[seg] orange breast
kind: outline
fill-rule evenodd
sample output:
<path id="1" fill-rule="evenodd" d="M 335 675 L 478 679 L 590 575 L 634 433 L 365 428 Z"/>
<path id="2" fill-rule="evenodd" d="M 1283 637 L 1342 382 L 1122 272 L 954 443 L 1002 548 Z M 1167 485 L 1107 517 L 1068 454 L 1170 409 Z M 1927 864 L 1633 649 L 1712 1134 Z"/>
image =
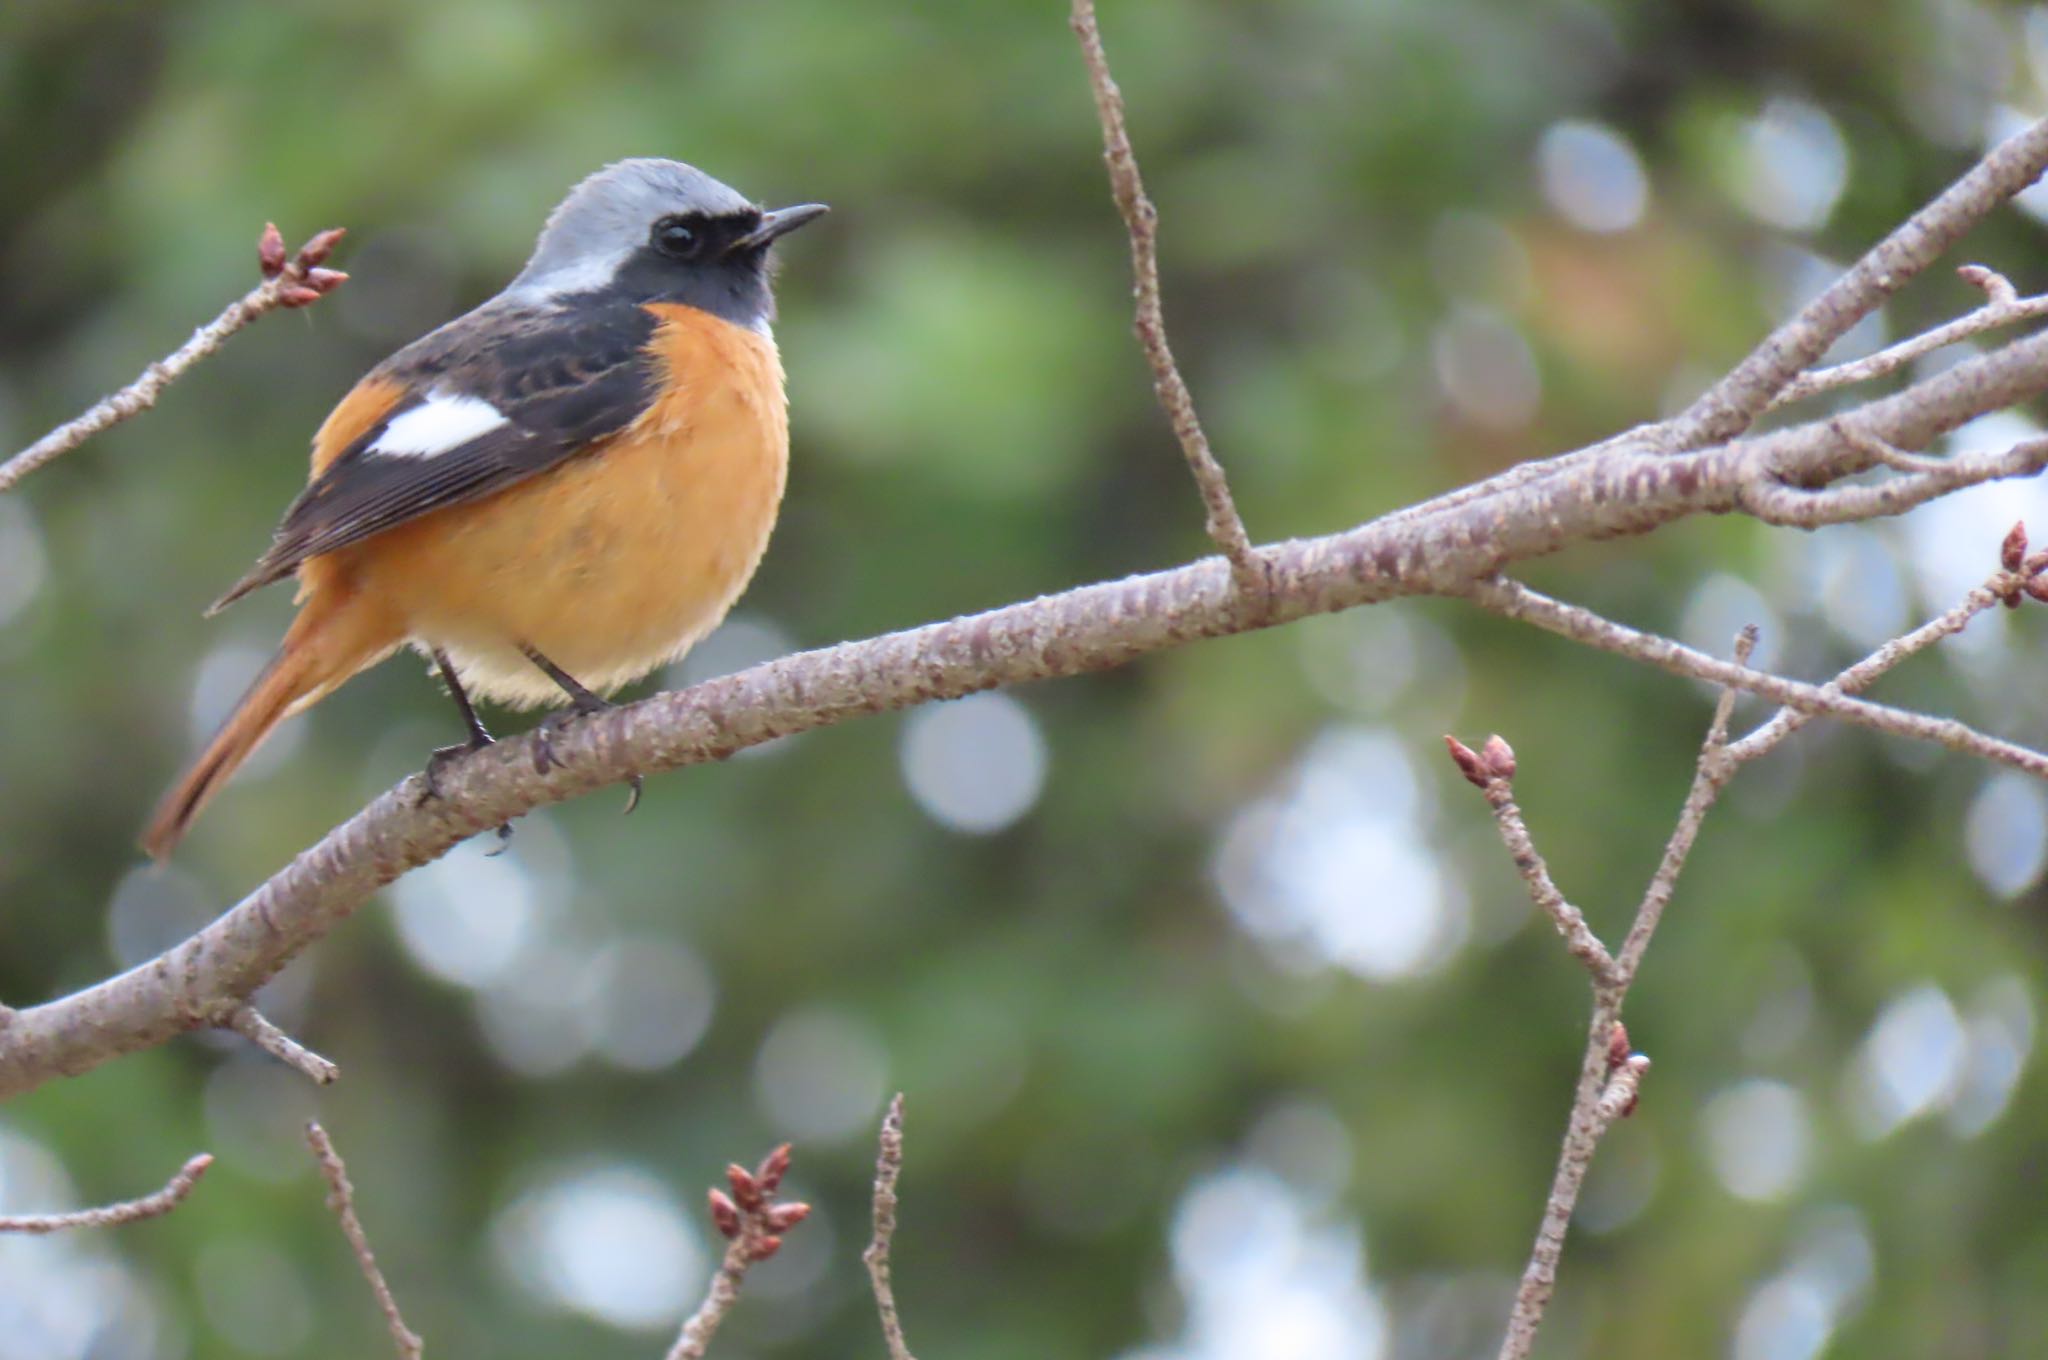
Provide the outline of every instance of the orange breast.
<path id="1" fill-rule="evenodd" d="M 522 643 L 535 647 L 591 688 L 605 692 L 673 660 L 719 621 L 749 580 L 766 546 L 783 492 L 787 462 L 787 426 L 781 362 L 771 339 L 686 307 L 655 305 L 661 323 L 649 346 L 650 358 L 674 377 L 663 396 L 622 433 L 556 468 L 477 502 L 438 511 L 333 555 L 335 568 L 361 593 L 393 609 L 412 638 L 450 652 L 467 684 L 488 697 L 518 705 L 558 701 L 559 693 L 518 650 Z"/>

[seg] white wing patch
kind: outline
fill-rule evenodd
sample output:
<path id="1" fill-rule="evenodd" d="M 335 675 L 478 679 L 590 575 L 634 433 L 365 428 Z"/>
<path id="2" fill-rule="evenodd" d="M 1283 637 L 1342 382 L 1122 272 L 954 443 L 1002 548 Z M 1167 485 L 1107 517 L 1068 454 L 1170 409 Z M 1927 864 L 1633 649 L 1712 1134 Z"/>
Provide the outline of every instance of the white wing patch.
<path id="1" fill-rule="evenodd" d="M 487 401 L 477 397 L 436 390 L 430 392 L 425 403 L 394 418 L 365 451 L 383 456 L 429 458 L 449 451 L 508 422 L 508 418 Z"/>

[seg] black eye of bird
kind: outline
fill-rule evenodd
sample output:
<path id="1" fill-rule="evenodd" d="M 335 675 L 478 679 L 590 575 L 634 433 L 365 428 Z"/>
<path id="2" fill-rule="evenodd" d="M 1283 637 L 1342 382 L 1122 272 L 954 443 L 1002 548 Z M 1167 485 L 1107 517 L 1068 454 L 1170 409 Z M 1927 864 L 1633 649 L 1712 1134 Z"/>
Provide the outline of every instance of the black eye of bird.
<path id="1" fill-rule="evenodd" d="M 651 244 L 660 253 L 672 259 L 687 260 L 695 256 L 701 247 L 703 239 L 702 224 L 684 216 L 669 216 L 656 221 L 651 234 Z"/>

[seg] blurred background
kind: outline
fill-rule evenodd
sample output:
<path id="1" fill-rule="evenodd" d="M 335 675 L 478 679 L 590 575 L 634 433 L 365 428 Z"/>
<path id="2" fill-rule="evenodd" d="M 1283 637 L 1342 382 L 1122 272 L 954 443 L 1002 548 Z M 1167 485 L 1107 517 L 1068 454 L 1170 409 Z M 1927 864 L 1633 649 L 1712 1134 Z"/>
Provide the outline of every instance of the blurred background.
<path id="1" fill-rule="evenodd" d="M 335 1134 L 407 1316 L 439 1356 L 652 1356 L 696 1300 L 716 1254 L 701 1195 L 725 1163 L 795 1141 L 794 1191 L 819 1211 L 754 1278 L 717 1356 L 880 1355 L 860 1264 L 876 1121 L 891 1090 L 910 1102 L 897 1280 L 914 1348 L 956 1360 L 1390 1360 L 1491 1355 L 1547 1187 L 1584 1030 L 1585 982 L 1532 910 L 1440 734 L 1504 732 L 1521 754 L 1518 793 L 1563 885 L 1609 939 L 1619 937 L 1684 793 L 1709 694 L 1453 604 L 1421 600 L 1198 646 L 1095 676 L 847 725 L 653 781 L 631 820 L 615 791 L 526 819 L 501 858 L 467 847 L 399 883 L 267 989 L 264 1009 L 345 1069 L 323 1093 L 238 1043 L 185 1039 L 0 1109 L 0 1211 L 53 1209 L 141 1194 L 202 1148 L 220 1164 L 182 1212 L 124 1231 L 0 1241 L 0 1356 L 8 1360 L 371 1356 L 387 1345 L 298 1137 L 315 1112 Z M 796 451 L 787 511 L 760 578 L 731 621 L 662 684 L 1201 555 L 1200 509 L 1128 331 L 1127 260 L 1063 3 L 204 4 L 15 0 L 0 10 L 0 444 L 9 452 L 130 377 L 253 282 L 257 231 L 347 225 L 346 288 L 307 312 L 267 318 L 135 420 L 0 499 L 0 998 L 22 1006 L 77 988 L 174 943 L 457 734 L 450 705 L 411 658 L 365 675 L 271 743 L 161 872 L 131 848 L 145 811 L 272 648 L 290 611 L 280 587 L 211 622 L 198 613 L 266 544 L 320 415 L 378 357 L 499 288 L 570 183 L 627 154 L 683 157 L 771 203 L 824 199 L 835 215 L 790 243 L 781 294 Z M 1109 1 L 1102 22 L 1157 200 L 1172 334 L 1256 538 L 1320 534 L 1672 409 L 1996 139 L 2048 107 L 2048 9 L 1947 0 Z M 1735 784 L 1708 828 L 1628 1013 L 1656 1071 L 1590 1178 L 1543 1356 L 2033 1355 L 2048 1332 L 2048 1093 L 2038 1063 L 2048 802 L 2038 784 L 1927 748 L 1817 725 Z M 1802 534 L 1713 521 L 1579 550 L 1531 569 L 1538 585 L 1716 651 L 1756 621 L 1765 665 L 1821 677 L 1980 581 L 2015 517 L 2048 529 L 2043 492 L 2007 484 L 1876 525 Z M 1880 691 L 2039 745 L 2048 735 L 2038 618 L 1999 611 Z M 2040 290 L 2048 190 L 1980 228 L 1965 252 Z M 1843 343 L 1842 358 L 1971 307 L 1977 295 L 1939 269 Z M 1957 436 L 1988 443 L 2036 428 L 2012 412 Z"/>

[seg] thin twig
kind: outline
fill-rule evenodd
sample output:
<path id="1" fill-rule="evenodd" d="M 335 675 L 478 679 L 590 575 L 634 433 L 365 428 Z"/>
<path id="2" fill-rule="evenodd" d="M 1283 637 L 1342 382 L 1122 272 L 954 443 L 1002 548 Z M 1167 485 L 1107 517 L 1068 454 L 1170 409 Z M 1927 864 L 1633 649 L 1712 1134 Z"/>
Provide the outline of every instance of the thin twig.
<path id="1" fill-rule="evenodd" d="M 701 1360 L 724 1319 L 738 1299 L 745 1276 L 752 1266 L 773 1256 L 782 1247 L 783 1235 L 810 1214 L 810 1206 L 799 1202 L 776 1202 L 774 1197 L 790 1164 L 790 1147 L 786 1143 L 773 1151 L 752 1172 L 735 1163 L 726 1169 L 730 1192 L 714 1187 L 709 1193 L 709 1208 L 715 1226 L 730 1243 L 707 1288 L 706 1296 L 684 1325 L 664 1360 Z"/>
<path id="2" fill-rule="evenodd" d="M 1766 470 L 1744 489 L 1739 499 L 1743 508 L 1768 524 L 1809 529 L 1899 514 L 1965 486 L 2007 477 L 2032 475 L 2048 465 L 2048 436 L 2023 440 L 2005 448 L 1938 459 L 1909 454 L 1838 419 L 1829 424 L 1873 466 L 1883 464 L 1906 474 L 1871 484 L 1853 484 L 1813 490 L 1785 483 Z"/>
<path id="3" fill-rule="evenodd" d="M 1553 880 L 1545 860 L 1535 846 L 1512 792 L 1516 761 L 1510 745 L 1497 734 L 1489 737 L 1478 753 L 1449 735 L 1445 737 L 1447 748 L 1466 779 L 1480 789 L 1493 812 L 1502 840 L 1535 905 L 1549 917 L 1572 955 L 1584 965 L 1596 986 L 1613 981 L 1614 961 L 1606 947 L 1587 924 L 1581 911 L 1567 900 Z"/>
<path id="4" fill-rule="evenodd" d="M 1907 634 L 1887 642 L 1830 681 L 1822 691 L 1845 695 L 1858 694 L 1905 660 L 1963 630 L 1979 614 L 1999 604 L 2011 594 L 2016 574 L 2001 569 L 1943 614 Z M 1817 714 L 1785 706 L 1767 721 L 1728 747 L 1728 758 L 1737 765 L 1746 764 L 1768 753 Z"/>
<path id="5" fill-rule="evenodd" d="M 1830 427 L 1845 440 L 1871 457 L 1873 462 L 1901 472 L 1920 474 L 1941 474 L 1951 466 L 1951 460 L 1907 452 L 1882 439 L 1865 433 L 1848 420 L 1837 418 Z"/>
<path id="6" fill-rule="evenodd" d="M 1571 1217 L 1588 1168 L 1611 1119 L 1605 1116 L 1603 1100 L 1617 1067 L 1609 1057 L 1619 1028 L 1620 997 L 1613 992 L 1596 996 L 1586 1048 L 1558 1164 L 1530 1256 L 1520 1280 L 1499 1357 L 1503 1360 L 1526 1360 L 1532 1349 L 1555 1282 Z"/>
<path id="7" fill-rule="evenodd" d="M 2040 120 L 1993 149 L 1945 191 L 1886 236 L 1825 290 L 1769 335 L 1746 358 L 1675 419 L 1657 427 L 1665 446 L 1677 450 L 1699 447 L 1738 435 L 1803 371 L 1819 360 L 1831 345 L 2001 205 L 2036 182 L 2048 168 L 2048 119 Z"/>
<path id="8" fill-rule="evenodd" d="M 1705 818 L 1722 789 L 1742 765 L 1770 751 L 1806 721 L 1813 712 L 1787 707 L 1738 743 L 1727 740 L 1736 688 L 1724 685 L 1696 763 L 1693 782 L 1607 985 L 1596 979 L 1593 1020 L 1571 1114 L 1542 1221 L 1519 1286 L 1500 1354 L 1501 1360 L 1527 1360 L 1553 1290 L 1566 1235 L 1586 1173 L 1609 1124 L 1633 1109 L 1649 1059 L 1628 1051 L 1627 1033 L 1620 1020 L 1625 1000 Z M 2029 554 L 2025 527 L 2016 524 L 2000 546 L 2000 570 L 1943 615 L 1882 647 L 1812 692 L 1839 698 L 1862 689 L 1907 658 L 1962 630 L 1973 617 L 2001 601 L 2016 604 L 2022 595 L 2048 599 L 2048 553 Z M 1630 632 L 1571 606 L 1558 606 L 1542 624 Z M 1754 626 L 1743 629 L 1735 647 L 1735 667 L 1745 670 L 1757 638 Z M 1515 599 L 1518 608 L 1544 598 L 1527 591 Z M 1649 639 L 1659 647 L 1677 647 L 1661 639 Z"/>
<path id="9" fill-rule="evenodd" d="M 344 1163 L 323 1127 L 315 1120 L 306 1124 L 306 1139 L 329 1189 L 326 1205 L 334 1213 L 381 1312 L 395 1349 L 404 1360 L 421 1360 L 423 1340 L 406 1326 L 390 1289 L 377 1263 L 365 1232 L 354 1209 L 353 1190 Z"/>
<path id="10" fill-rule="evenodd" d="M 905 1339 L 893 1291 L 890 1260 L 898 1206 L 896 1188 L 903 1161 L 903 1096 L 900 1092 L 893 1097 L 881 1127 L 872 1205 L 873 1237 L 863 1256 L 869 1275 L 890 1360 L 914 1360 Z"/>
<path id="11" fill-rule="evenodd" d="M 306 306 L 348 279 L 345 273 L 320 267 L 344 232 L 338 228 L 317 233 L 290 259 L 285 258 L 283 242 L 274 225 L 269 225 L 259 242 L 259 264 L 265 280 L 231 305 L 166 358 L 151 363 L 136 380 L 63 425 L 56 428 L 0 466 L 0 493 L 10 490 L 25 477 L 98 434 L 151 408 L 170 384 L 221 347 L 229 337 L 272 310 Z"/>
<path id="12" fill-rule="evenodd" d="M 140 1198 L 110 1205 L 74 1211 L 48 1214 L 0 1216 L 0 1233 L 44 1234 L 84 1227 L 118 1226 L 158 1217 L 170 1212 L 184 1201 L 213 1162 L 212 1155 L 203 1153 L 191 1157 L 161 1189 Z"/>
<path id="13" fill-rule="evenodd" d="M 1803 373 L 1789 383 L 1765 408 L 1771 410 L 1835 389 L 1889 375 L 1928 353 L 1987 331 L 2048 316 L 2048 294 L 2021 298 L 2005 276 L 1980 265 L 1963 265 L 1957 275 L 1987 293 L 1987 303 L 1968 314 L 1855 361 Z"/>
<path id="14" fill-rule="evenodd" d="M 1675 890 L 1679 878 L 1706 816 L 1738 766 L 1727 754 L 1729 727 L 1738 690 L 1723 686 L 1695 765 L 1694 777 L 1660 861 L 1645 892 L 1616 964 L 1615 982 L 1622 993 L 1632 984 L 1644 953 Z M 1741 629 L 1733 649 L 1735 664 L 1747 666 L 1758 639 L 1758 629 L 1752 624 Z"/>
<path id="15" fill-rule="evenodd" d="M 1157 256 L 1157 210 L 1145 191 L 1136 157 L 1126 129 L 1122 96 L 1110 70 L 1092 0 L 1073 0 L 1070 26 L 1078 38 L 1102 128 L 1106 161 L 1113 195 L 1130 236 L 1136 313 L 1134 327 L 1153 373 L 1155 391 L 1180 444 L 1205 504 L 1207 533 L 1229 560 L 1237 587 L 1247 600 L 1262 601 L 1267 588 L 1264 570 L 1231 495 L 1223 467 L 1214 454 L 1196 412 L 1193 399 L 1172 355 L 1163 315 Z"/>
<path id="16" fill-rule="evenodd" d="M 1580 607 L 1560 602 L 1504 577 L 1474 583 L 1470 596 L 1487 608 L 1582 643 L 1641 661 L 1672 673 L 1754 693 L 1808 714 L 1829 716 L 1891 735 L 1918 739 L 2048 779 L 2048 754 L 1991 736 L 1957 720 L 1936 717 L 1853 698 L 1828 686 L 1815 686 L 1719 660 L 1670 639 L 1626 627 Z"/>
<path id="17" fill-rule="evenodd" d="M 222 1026 L 241 1035 L 278 1060 L 298 1071 L 317 1085 L 329 1085 L 338 1079 L 340 1073 L 337 1065 L 302 1045 L 257 1011 L 253 1005 L 243 1004 L 230 1012 Z"/>

